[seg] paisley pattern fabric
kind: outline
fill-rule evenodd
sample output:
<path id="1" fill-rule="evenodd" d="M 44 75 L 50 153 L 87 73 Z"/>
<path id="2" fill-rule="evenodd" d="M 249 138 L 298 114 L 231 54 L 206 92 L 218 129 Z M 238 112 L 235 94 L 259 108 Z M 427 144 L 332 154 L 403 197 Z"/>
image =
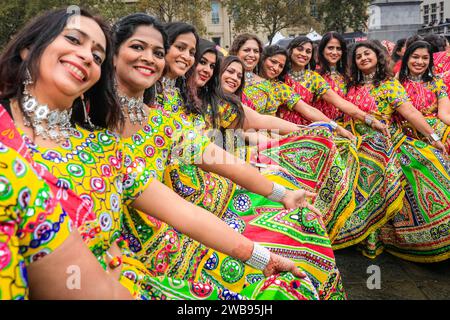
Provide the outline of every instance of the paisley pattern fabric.
<path id="1" fill-rule="evenodd" d="M 318 101 L 330 88 L 329 84 L 325 81 L 323 77 L 316 72 L 309 70 L 305 70 L 304 77 L 300 82 L 296 81 L 288 74 L 286 75 L 284 80 L 287 85 L 300 95 L 303 101 L 310 105 L 312 105 L 314 101 Z M 285 107 L 286 106 L 281 106 L 278 113 L 279 117 L 285 120 L 298 124 L 302 125 L 306 125 L 310 123 L 307 119 L 303 118 L 303 116 L 296 111 L 292 111 Z"/>
<path id="2" fill-rule="evenodd" d="M 0 274 L 0 300 L 17 300 L 28 299 L 28 282 L 26 266 L 49 255 L 66 240 L 70 233 L 70 219 L 52 193 L 50 188 L 45 182 L 33 169 L 22 156 L 14 150 L 0 143 Z"/>
<path id="3" fill-rule="evenodd" d="M 417 262 L 437 262 L 450 258 L 450 235 L 448 231 L 450 223 L 450 170 L 448 162 L 442 156 L 440 152 L 426 144 L 424 137 L 411 127 L 406 121 L 402 121 L 403 131 L 408 137 L 401 147 L 398 156 L 401 162 L 404 178 L 403 185 L 406 192 L 402 210 L 387 224 L 380 231 L 379 237 L 385 248 L 391 253 L 405 259 Z M 428 83 L 407 81 L 403 84 L 414 107 L 421 111 L 428 123 L 433 127 L 435 131 L 443 137 L 442 141 L 447 144 L 449 127 L 439 120 L 437 115 L 439 99 L 447 96 L 446 88 L 441 79 L 435 78 Z"/>
<path id="4" fill-rule="evenodd" d="M 397 152 L 405 138 L 397 126 L 391 124 L 390 128 L 392 139 L 388 138 L 359 121 L 355 121 L 353 126 L 355 135 L 360 139 L 358 154 L 360 165 L 360 173 L 356 189 L 356 208 L 344 225 L 334 243 L 334 249 L 343 248 L 361 242 L 389 220 L 401 210 L 404 193 L 401 183 L 402 174 Z M 364 111 L 387 123 L 391 123 L 391 118 L 397 107 L 408 100 L 405 90 L 397 80 L 386 80 L 378 86 L 372 86 L 368 88 L 364 86 L 353 87 L 348 91 L 347 99 Z M 367 255 L 372 256 L 380 252 L 379 248 L 369 247 Z"/>

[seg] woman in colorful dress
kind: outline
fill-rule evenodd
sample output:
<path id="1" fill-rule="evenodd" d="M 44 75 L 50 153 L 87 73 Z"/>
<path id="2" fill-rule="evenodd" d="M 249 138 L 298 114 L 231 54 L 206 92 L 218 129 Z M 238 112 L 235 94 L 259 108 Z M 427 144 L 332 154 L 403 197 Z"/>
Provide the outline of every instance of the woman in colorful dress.
<path id="1" fill-rule="evenodd" d="M 115 280 L 105 273 L 85 244 L 76 229 L 72 231 L 71 227 L 70 216 L 64 211 L 44 178 L 38 175 L 39 170 L 30 164 L 30 160 L 23 157 L 15 150 L 0 143 L 0 184 L 1 212 L 0 219 L 0 300 L 45 299 L 121 299 L 132 298 L 127 290 Z M 79 273 L 73 275 L 69 284 L 67 272 L 77 273 L 78 270 L 87 270 L 81 278 Z M 78 266 L 77 270 L 72 267 Z"/>
<path id="2" fill-rule="evenodd" d="M 310 122 L 319 121 L 330 123 L 331 120 L 318 110 L 310 106 L 302 100 L 302 97 L 294 92 L 285 84 L 278 80 L 278 76 L 267 79 L 260 77 L 262 64 L 261 56 L 263 51 L 262 47 L 262 43 L 256 36 L 249 34 L 242 34 L 235 38 L 229 54 L 238 56 L 244 64 L 245 68 L 245 85 L 242 103 L 262 114 L 275 115 L 279 112 L 279 108 L 283 105 L 291 110 L 295 110 Z M 346 130 L 332 122 L 331 123 L 332 128 L 340 135 L 349 139 L 354 139 L 353 135 Z M 287 66 L 287 62 L 281 65 L 279 73 L 284 75 Z M 279 46 L 279 52 L 284 51 Z M 276 48 L 272 46 L 271 51 Z"/>
<path id="3" fill-rule="evenodd" d="M 257 119 L 272 116 L 263 116 L 252 110 L 238 110 L 249 107 L 242 106 L 240 101 L 244 76 L 242 62 L 235 56 L 228 56 L 220 65 L 220 72 L 213 72 L 213 68 L 207 66 L 217 64 L 217 54 L 212 45 L 203 47 L 199 52 L 199 61 L 195 66 L 187 79 L 189 83 L 196 86 L 198 95 L 196 100 L 200 103 L 197 107 L 202 111 L 197 116 L 201 124 L 209 130 L 217 130 L 223 131 L 238 129 L 242 126 L 247 128 L 256 122 L 263 124 L 264 120 Z M 307 272 L 312 274 L 316 282 L 330 272 L 326 265 L 335 265 L 334 256 L 329 241 L 323 242 L 324 238 L 315 236 L 316 240 L 302 241 L 293 247 L 295 237 L 286 238 L 286 245 L 291 242 L 292 253 Z M 257 217 L 262 218 L 262 214 L 267 210 L 268 204 L 267 199 L 242 189 L 234 193 L 232 204 L 231 202 L 227 210 L 237 216 L 244 216 L 246 221 L 255 213 L 261 212 Z M 336 272 L 333 279 L 334 283 L 329 283 L 330 289 L 327 295 L 325 290 L 322 298 L 337 298 L 342 297 L 342 293 L 337 292 L 332 296 L 328 294 L 336 290 L 339 285 L 339 276 Z M 283 184 L 291 184 L 298 189 L 298 184 L 288 173 L 278 175 Z M 324 264 L 318 264 L 312 269 L 309 260 L 316 260 L 317 252 L 321 252 L 321 256 L 328 262 Z M 263 236 L 257 234 L 267 228 L 256 228 L 252 230 L 244 230 L 244 234 L 251 234 L 250 238 Z M 264 237 L 270 235 L 266 229 Z M 271 204 L 272 210 L 277 208 Z M 322 274 L 321 278 L 317 278 L 318 274 Z"/>
<path id="4" fill-rule="evenodd" d="M 56 197 L 61 200 L 63 209 L 71 212 L 73 227 L 78 229 L 83 239 L 105 270 L 126 287 L 135 298 L 192 299 L 218 298 L 219 291 L 211 286 L 164 277 L 154 277 L 128 248 L 129 244 L 121 238 L 122 204 L 130 205 L 173 224 L 178 229 L 214 248 L 263 269 L 265 275 L 291 270 L 295 276 L 303 276 L 291 261 L 271 253 L 230 229 L 224 222 L 205 211 L 191 205 L 154 179 L 146 168 L 146 156 L 121 144 L 118 136 L 106 129 L 86 130 L 82 126 L 89 126 L 91 121 L 99 128 L 120 128 L 121 106 L 116 102 L 113 87 L 112 44 L 105 24 L 84 11 L 77 15 L 62 9 L 49 12 L 28 24 L 11 42 L 0 58 L 0 86 L 1 98 L 8 100 L 14 123 L 2 120 L 1 124 L 10 133 L 1 137 L 8 146 L 17 136 L 25 140 L 18 149 L 26 147 L 35 161 L 56 176 Z M 83 215 L 67 201 L 73 189 L 95 215 Z M 88 113 L 79 97 L 86 97 L 90 107 Z M 263 260 L 255 260 L 255 253 L 262 254 Z M 76 127 L 70 122 L 72 111 Z M 168 203 L 159 201 L 163 197 Z"/>
<path id="5" fill-rule="evenodd" d="M 411 261 L 420 262 L 438 262 L 450 258 L 450 236 L 447 231 L 450 220 L 450 169 L 440 158 L 432 149 L 423 147 L 429 141 L 409 123 L 401 118 L 399 124 L 408 138 L 407 142 L 399 154 L 404 176 L 405 201 L 402 209 L 381 231 L 381 239 L 386 249 L 392 254 Z M 450 119 L 450 101 L 447 95 L 447 90 L 442 79 L 433 75 L 432 69 L 433 63 L 433 55 L 429 43 L 422 41 L 417 41 L 409 46 L 404 56 L 399 78 L 407 93 L 413 106 L 421 113 L 449 152 L 449 143 L 448 139 Z"/>
<path id="6" fill-rule="evenodd" d="M 316 128 L 314 123 L 310 128 L 305 128 L 279 141 L 276 147 L 268 147 L 263 145 L 258 147 L 257 158 L 261 162 L 272 164 L 277 164 L 286 169 L 305 187 L 319 194 L 314 204 L 322 213 L 331 239 L 332 241 L 348 215 L 354 208 L 353 191 L 353 184 L 358 175 L 358 167 L 353 154 L 349 153 L 341 155 L 334 142 L 336 138 L 329 132 L 320 128 Z M 301 102 L 301 97 L 288 86 L 277 79 L 286 67 L 283 63 L 276 66 L 278 70 L 271 79 L 264 79 L 253 72 L 261 72 L 261 63 L 262 43 L 257 37 L 249 34 L 244 34 L 237 37 L 233 43 L 231 53 L 236 54 L 244 64 L 246 76 L 242 99 L 243 104 L 262 114 L 271 115 L 276 115 L 278 108 L 282 105 L 287 105 L 304 107 L 308 110 L 313 110 L 313 114 L 320 114 L 322 118 L 328 119 L 320 111 Z M 332 123 L 338 133 L 353 139 L 353 135 L 343 128 Z M 287 58 L 286 50 L 279 48 L 272 53 L 279 53 Z M 344 139 L 343 144 L 351 144 L 351 139 Z M 327 158 L 322 156 L 327 154 Z"/>
<path id="7" fill-rule="evenodd" d="M 403 205 L 404 191 L 402 185 L 402 181 L 405 159 L 424 152 L 435 161 L 442 164 L 442 154 L 437 150 L 423 143 L 417 145 L 415 141 L 407 139 L 393 120 L 396 111 L 413 125 L 418 131 L 427 136 L 435 137 L 434 131 L 428 124 L 420 112 L 412 106 L 403 86 L 389 74 L 385 58 L 382 50 L 370 42 L 363 42 L 356 45 L 351 58 L 351 78 L 347 99 L 366 112 L 389 125 L 391 138 L 385 136 L 373 130 L 364 123 L 355 122 L 354 126 L 355 134 L 362 137 L 362 143 L 358 150 L 361 163 L 361 177 L 357 192 L 357 200 L 360 205 L 347 221 L 336 242 L 340 248 L 366 240 L 363 253 L 369 257 L 374 257 L 382 251 L 382 246 L 380 246 L 378 229 L 384 225 L 401 210 Z M 445 148 L 441 142 L 433 140 L 433 146 L 444 152 Z"/>
<path id="8" fill-rule="evenodd" d="M 191 138 L 196 133 L 192 123 L 182 114 L 177 116 L 184 121 L 182 127 L 175 126 L 172 112 L 151 108 L 145 108 L 143 102 L 145 90 L 150 90 L 165 68 L 165 34 L 153 18 L 142 14 L 126 16 L 114 26 L 115 34 L 115 60 L 117 89 L 127 115 L 127 120 L 123 132 L 125 142 L 134 150 L 143 150 L 147 156 L 147 170 L 160 179 L 173 179 L 165 182 L 179 194 L 196 205 L 202 206 L 222 218 L 224 213 L 219 211 L 230 202 L 230 192 L 234 192 L 236 186 L 226 179 L 200 169 L 202 162 L 179 162 L 177 151 L 190 152 L 189 147 L 198 148 L 200 138 L 196 139 Z M 198 280 L 213 287 L 219 287 L 219 298 L 228 299 L 241 299 L 245 297 L 255 299 L 314 299 L 318 297 L 316 290 L 308 280 L 297 279 L 290 273 L 265 280 L 264 274 L 253 267 L 246 266 L 240 261 L 227 254 L 212 250 L 167 224 L 157 220 L 140 211 L 128 206 L 125 210 L 124 236 L 132 243 L 131 249 L 152 273 L 158 276 L 167 276 L 183 280 Z M 184 37 L 176 36 L 168 54 L 167 60 L 182 52 L 175 60 L 184 60 L 185 50 L 190 51 L 191 46 L 195 49 L 195 38 L 190 25 L 178 23 L 173 25 Z M 251 179 L 260 174 L 255 169 L 249 170 L 246 164 L 232 164 L 226 165 L 219 165 L 224 173 L 231 168 L 236 172 L 228 176 L 249 185 L 242 176 L 243 172 Z M 293 196 L 303 191 L 286 192 L 285 196 L 278 199 L 271 197 L 268 189 L 269 197 L 273 199 L 272 205 L 282 201 L 278 207 L 306 205 L 301 203 L 297 204 Z M 189 179 L 194 175 L 197 179 L 190 185 L 171 184 L 179 175 L 183 177 L 186 171 L 190 173 L 184 179 Z M 272 183 L 261 176 L 258 183 L 253 189 L 264 194 L 264 188 L 271 188 Z M 232 216 L 234 229 L 246 224 L 244 221 Z M 206 145 L 196 152 L 201 156 L 209 153 L 210 145 Z M 179 142 L 180 134 L 183 139 L 192 140 L 191 147 Z M 173 162 L 166 168 L 169 156 Z M 207 275 L 220 270 L 220 275 Z M 169 64 L 166 68 L 174 70 L 173 66 Z M 201 192 L 195 193 L 197 186 Z M 295 196 L 299 201 L 303 196 Z M 295 282 L 295 289 L 290 285 Z M 268 247 L 269 241 L 263 244 Z"/>
<path id="9" fill-rule="evenodd" d="M 333 90 L 331 90 L 327 81 L 315 71 L 316 64 L 313 58 L 314 54 L 314 49 L 312 41 L 306 37 L 301 36 L 292 40 L 288 47 L 288 54 L 289 68 L 281 76 L 286 84 L 290 86 L 295 92 L 299 94 L 308 105 L 314 105 L 315 102 L 322 100 L 332 106 L 331 108 L 319 109 L 324 114 L 334 120 L 334 117 L 342 117 L 342 112 L 351 117 L 361 121 L 370 122 L 372 127 L 385 133 L 388 134 L 386 126 L 371 117 L 343 98 Z M 283 119 L 299 124 L 307 124 L 310 122 L 296 111 L 292 111 L 284 106 L 279 109 L 279 116 Z M 337 45 L 336 39 L 332 39 L 332 44 Z M 333 56 L 336 59 L 338 55 Z M 264 62 L 268 57 L 262 60 Z"/>
<path id="10" fill-rule="evenodd" d="M 280 242 L 282 238 L 289 243 L 300 246 L 298 234 L 286 238 L 280 235 L 279 231 L 273 228 L 250 227 L 257 216 L 261 219 L 267 218 L 271 215 L 284 214 L 283 207 L 272 202 L 265 198 L 260 196 L 265 194 L 247 186 L 270 180 L 253 175 L 247 165 L 245 170 L 240 173 L 235 169 L 232 175 L 226 170 L 217 171 L 217 165 L 184 165 L 176 162 L 173 155 L 169 158 L 169 166 L 165 169 L 164 182 L 196 205 L 215 207 L 212 211 L 221 216 L 237 230 L 246 234 L 252 230 L 261 230 L 249 234 L 257 239 L 264 235 L 264 244 L 283 255 L 291 257 L 289 250 L 280 249 Z M 165 87 L 163 93 L 158 100 L 158 107 L 170 113 L 177 125 L 184 130 L 191 130 L 192 125 L 201 124 L 204 120 L 195 116 L 194 112 L 189 112 L 184 101 L 181 97 L 181 91 L 179 87 L 171 86 L 169 82 L 181 82 L 181 78 L 187 72 L 187 68 L 179 68 L 178 61 L 188 62 L 189 69 L 194 62 L 192 51 L 197 52 L 196 45 L 195 29 L 191 26 L 185 24 L 177 23 L 167 25 L 169 40 L 172 44 L 166 58 L 168 72 L 165 74 L 170 78 L 164 80 Z M 226 286 L 235 286 L 239 287 L 255 281 L 260 282 L 256 276 L 246 273 L 252 270 L 246 270 L 242 275 L 241 268 L 237 269 L 240 273 L 231 278 L 226 268 L 219 267 L 230 263 L 227 257 L 215 252 L 211 258 L 214 266 L 213 270 L 202 272 L 202 276 Z M 321 271 L 309 264 L 306 271 L 318 290 L 329 280 L 340 282 L 340 277 L 333 277 L 334 270 Z M 265 211 L 257 212 L 251 211 L 246 197 L 240 197 L 235 184 L 222 177 L 228 177 L 234 182 L 250 191 L 253 196 L 261 200 L 260 208 L 263 204 L 272 208 L 269 213 Z M 311 231 L 315 234 L 322 233 L 318 216 L 309 215 L 310 221 L 319 228 Z M 319 295 L 323 299 L 332 296 L 336 287 L 333 283 L 330 289 L 325 290 Z M 250 215 L 242 219 L 238 214 L 243 207 L 248 209 Z M 233 204 L 239 208 L 238 212 L 229 210 Z M 308 210 L 298 211 L 303 214 L 312 213 Z M 294 225 L 304 223 L 291 221 Z M 220 189 L 232 190 L 226 193 Z M 303 263 L 292 256 L 301 265 Z M 191 105 L 191 111 L 196 107 Z"/>

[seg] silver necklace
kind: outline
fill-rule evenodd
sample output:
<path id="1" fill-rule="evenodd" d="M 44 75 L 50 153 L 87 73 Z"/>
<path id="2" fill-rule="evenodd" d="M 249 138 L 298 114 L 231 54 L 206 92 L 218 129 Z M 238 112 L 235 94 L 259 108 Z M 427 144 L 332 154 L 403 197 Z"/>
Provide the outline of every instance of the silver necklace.
<path id="1" fill-rule="evenodd" d="M 301 82 L 304 81 L 305 75 L 305 69 L 303 69 L 299 71 L 295 71 L 291 70 L 289 74 L 292 79 L 297 82 Z"/>
<path id="2" fill-rule="evenodd" d="M 245 80 L 246 84 L 250 84 L 254 82 L 255 77 L 254 73 L 250 71 L 246 71 L 245 74 Z"/>
<path id="3" fill-rule="evenodd" d="M 72 107 L 68 110 L 52 110 L 46 105 L 39 103 L 36 98 L 31 95 L 26 86 L 23 93 L 22 103 L 24 115 L 23 120 L 25 126 L 32 128 L 36 136 L 40 136 L 44 139 L 49 139 L 59 143 L 63 142 L 71 136 L 75 130 L 70 121 L 72 113 Z"/>
<path id="4" fill-rule="evenodd" d="M 417 82 L 421 82 L 422 80 L 423 74 L 418 75 L 414 75 L 408 74 L 408 76 L 407 76 L 410 81 Z"/>
<path id="5" fill-rule="evenodd" d="M 143 97 L 137 98 L 131 98 L 118 92 L 119 101 L 123 111 L 124 111 L 125 117 L 127 117 L 133 125 L 138 123 L 141 125 L 147 121 L 148 117 L 145 112 L 146 106 L 143 101 Z"/>
<path id="6" fill-rule="evenodd" d="M 366 84 L 372 84 L 374 81 L 375 76 L 376 72 L 372 72 L 374 73 L 367 74 L 367 75 L 363 73 L 363 83 Z"/>
<path id="7" fill-rule="evenodd" d="M 331 75 L 335 75 L 338 74 L 336 66 L 330 66 L 329 69 L 330 69 L 330 73 Z"/>

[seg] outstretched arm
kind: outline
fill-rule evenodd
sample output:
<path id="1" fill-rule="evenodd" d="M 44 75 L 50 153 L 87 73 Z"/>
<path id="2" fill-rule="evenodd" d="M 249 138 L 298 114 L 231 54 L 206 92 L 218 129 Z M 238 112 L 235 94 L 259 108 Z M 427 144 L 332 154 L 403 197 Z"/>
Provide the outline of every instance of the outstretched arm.
<path id="1" fill-rule="evenodd" d="M 259 130 L 263 129 L 268 130 L 279 130 L 281 135 L 285 135 L 298 130 L 298 128 L 295 124 L 285 120 L 279 118 L 274 116 L 266 115 L 261 114 L 254 110 L 244 105 L 243 104 L 243 108 L 245 113 L 244 130 L 252 129 Z"/>
<path id="2" fill-rule="evenodd" d="M 243 236 L 230 227 L 223 221 L 216 216 L 203 209 L 188 202 L 179 196 L 170 189 L 155 179 L 148 186 L 144 191 L 133 203 L 133 207 L 141 211 L 151 215 L 163 221 L 172 226 L 181 232 L 211 248 L 233 257 L 242 261 L 247 261 L 252 255 L 254 247 L 254 242 Z M 288 271 L 299 277 L 305 277 L 305 275 L 297 268 L 293 262 L 288 259 L 272 254 L 271 254 L 269 263 L 264 270 L 265 275 L 275 274 L 279 272 Z M 274 270 L 270 269 L 275 265 L 279 266 Z M 282 264 L 278 263 L 281 261 L 285 262 Z"/>
<path id="3" fill-rule="evenodd" d="M 274 183 L 264 176 L 255 168 L 249 164 L 231 154 L 214 144 L 210 144 L 203 154 L 202 163 L 197 165 L 202 169 L 209 172 L 213 172 L 227 178 L 251 192 L 267 197 L 272 194 L 274 187 Z M 306 198 L 316 196 L 314 194 L 300 190 L 293 191 L 285 190 L 285 196 L 279 201 L 288 209 L 296 208 L 300 206 L 307 206 L 316 211 L 306 200 Z"/>
<path id="4" fill-rule="evenodd" d="M 309 120 L 313 122 L 317 121 L 328 122 L 328 123 L 332 121 L 331 119 L 330 119 L 324 114 L 319 110 L 309 105 L 303 101 L 299 100 L 293 109 L 298 112 L 304 117 Z M 343 128 L 339 126 L 336 128 L 336 132 L 341 136 L 347 138 L 351 140 L 355 140 L 355 137 L 350 132 Z"/>
<path id="5" fill-rule="evenodd" d="M 420 132 L 426 137 L 430 137 L 435 132 L 430 125 L 426 121 L 421 112 L 414 108 L 410 102 L 405 102 L 397 108 L 397 111 L 408 121 Z M 431 144 L 445 153 L 445 147 L 441 141 L 433 141 Z"/>
<path id="6" fill-rule="evenodd" d="M 382 123 L 378 120 L 374 118 L 369 115 L 365 112 L 361 110 L 355 105 L 339 96 L 337 93 L 332 90 L 328 90 L 322 97 L 325 101 L 333 105 L 341 111 L 355 119 L 361 120 L 363 123 L 369 121 L 371 127 L 382 132 L 387 136 L 390 137 L 390 134 L 387 126 Z M 371 117 L 370 120 L 366 117 Z"/>

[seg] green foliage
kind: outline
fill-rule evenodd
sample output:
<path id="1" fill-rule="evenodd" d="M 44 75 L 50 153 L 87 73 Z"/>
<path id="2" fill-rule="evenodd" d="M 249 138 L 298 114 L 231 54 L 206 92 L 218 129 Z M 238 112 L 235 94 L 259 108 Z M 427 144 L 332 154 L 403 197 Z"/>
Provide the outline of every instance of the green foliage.
<path id="1" fill-rule="evenodd" d="M 323 31 L 336 31 L 340 33 L 346 32 L 348 28 L 358 31 L 362 31 L 367 27 L 368 15 L 368 7 L 370 3 L 370 0 L 323 0 L 323 2 L 319 4 L 319 16 L 321 19 L 323 26 Z"/>
<path id="2" fill-rule="evenodd" d="M 226 0 L 224 2 L 229 13 L 233 18 L 235 31 L 241 31 L 258 30 L 265 31 L 268 35 L 269 42 L 271 42 L 276 33 L 286 28 L 301 27 L 305 25 L 312 25 L 315 23 L 310 15 L 310 0 L 305 0 Z"/>
<path id="3" fill-rule="evenodd" d="M 14 34 L 32 18 L 47 10 L 58 8 L 68 7 L 72 5 L 76 5 L 87 9 L 93 13 L 100 15 L 111 22 L 122 16 L 136 11 L 136 4 L 125 3 L 120 0 L 110 0 L 106 1 L 96 0 L 0 0 L 0 49 L 4 47 Z"/>
<path id="4" fill-rule="evenodd" d="M 211 5 L 209 0 L 141 0 L 137 2 L 139 11 L 144 11 L 150 14 L 157 16 L 161 21 L 166 22 L 181 21 L 193 24 L 196 27 L 200 34 L 204 34 L 206 31 L 206 27 L 204 23 L 204 16 L 210 12 Z"/>

